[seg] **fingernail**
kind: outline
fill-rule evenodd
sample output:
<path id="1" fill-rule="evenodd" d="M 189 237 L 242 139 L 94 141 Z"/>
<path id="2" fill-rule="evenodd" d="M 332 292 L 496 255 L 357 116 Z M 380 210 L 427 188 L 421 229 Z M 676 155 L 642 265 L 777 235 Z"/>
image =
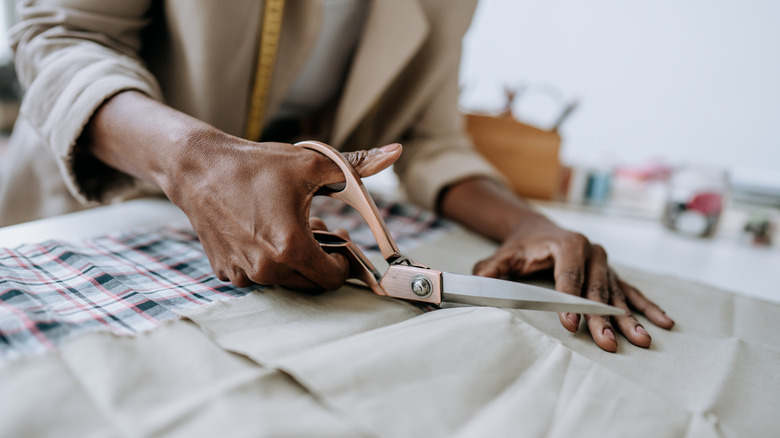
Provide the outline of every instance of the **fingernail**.
<path id="1" fill-rule="evenodd" d="M 649 336 L 650 336 L 648 332 L 640 325 L 637 325 L 635 329 L 636 332 L 642 335 Z"/>
<path id="2" fill-rule="evenodd" d="M 386 145 L 379 148 L 379 150 L 383 153 L 389 153 L 394 151 L 401 147 L 402 146 L 398 143 L 394 143 L 392 144 Z"/>
<path id="3" fill-rule="evenodd" d="M 567 313 L 566 315 L 566 319 L 573 324 L 578 324 L 578 315 L 574 313 Z"/>
<path id="4" fill-rule="evenodd" d="M 603 332 L 603 335 L 616 342 L 616 338 L 614 332 L 609 328 L 604 328 L 602 334 Z"/>

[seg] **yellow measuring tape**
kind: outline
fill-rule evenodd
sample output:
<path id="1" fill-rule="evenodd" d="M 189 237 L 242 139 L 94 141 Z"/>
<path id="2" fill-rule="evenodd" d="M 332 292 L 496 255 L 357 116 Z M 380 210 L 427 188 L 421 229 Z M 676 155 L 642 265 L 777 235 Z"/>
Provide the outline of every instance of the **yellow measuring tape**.
<path id="1" fill-rule="evenodd" d="M 259 51 L 253 88 L 250 102 L 249 111 L 245 132 L 245 138 L 254 141 L 258 141 L 261 135 L 264 122 L 266 106 L 270 88 L 280 38 L 285 0 L 265 0 L 262 21 L 262 27 L 259 45 Z"/>

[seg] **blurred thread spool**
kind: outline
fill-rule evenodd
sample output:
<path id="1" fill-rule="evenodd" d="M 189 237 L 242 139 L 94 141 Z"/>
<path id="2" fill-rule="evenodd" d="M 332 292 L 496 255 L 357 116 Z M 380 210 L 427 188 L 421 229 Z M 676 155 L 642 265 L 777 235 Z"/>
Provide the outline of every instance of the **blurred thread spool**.
<path id="1" fill-rule="evenodd" d="M 612 182 L 612 172 L 605 170 L 592 170 L 588 172 L 584 198 L 587 204 L 595 206 L 602 206 L 606 204 L 610 197 Z"/>

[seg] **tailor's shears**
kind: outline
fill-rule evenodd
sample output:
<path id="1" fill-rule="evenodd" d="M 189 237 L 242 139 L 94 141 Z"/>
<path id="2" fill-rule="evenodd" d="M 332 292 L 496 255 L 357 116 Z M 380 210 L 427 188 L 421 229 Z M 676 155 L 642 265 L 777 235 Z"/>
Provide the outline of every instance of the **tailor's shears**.
<path id="1" fill-rule="evenodd" d="M 330 146 L 316 141 L 303 141 L 295 145 L 323 154 L 337 164 L 345 175 L 344 185 L 323 187 L 317 194 L 329 196 L 341 200 L 357 210 L 368 224 L 389 267 L 382 275 L 354 243 L 330 232 L 315 230 L 314 235 L 321 247 L 328 253 L 336 252 L 346 256 L 350 263 L 350 277 L 365 283 L 375 294 L 437 305 L 446 302 L 482 306 L 607 315 L 623 315 L 624 311 L 612 306 L 540 287 L 516 282 L 484 277 L 443 272 L 428 267 L 405 256 L 400 252 L 374 202 L 363 184 L 359 175 L 343 155 Z"/>

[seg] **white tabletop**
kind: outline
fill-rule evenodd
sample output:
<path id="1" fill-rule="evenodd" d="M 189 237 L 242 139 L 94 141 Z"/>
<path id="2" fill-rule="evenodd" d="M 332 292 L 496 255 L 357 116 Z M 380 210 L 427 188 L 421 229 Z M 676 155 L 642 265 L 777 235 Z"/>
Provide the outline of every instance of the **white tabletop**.
<path id="1" fill-rule="evenodd" d="M 581 232 L 606 248 L 612 263 L 636 268 L 655 273 L 670 275 L 711 285 L 745 295 L 780 303 L 780 250 L 776 247 L 763 248 L 751 246 L 735 238 L 721 236 L 711 239 L 701 239 L 685 237 L 665 229 L 659 222 L 554 205 L 539 204 L 538 208 L 562 226 Z M 50 239 L 79 240 L 126 228 L 152 228 L 170 224 L 187 223 L 187 218 L 177 207 L 162 199 L 141 199 L 8 227 L 0 228 L 0 247 L 12 247 L 25 243 L 38 242 Z"/>
<path id="2" fill-rule="evenodd" d="M 641 219 L 606 213 L 573 209 L 555 205 L 543 206 L 538 208 L 563 227 L 581 232 L 595 242 L 602 244 L 607 251 L 611 262 L 659 274 L 670 275 L 711 285 L 745 295 L 772 301 L 780 302 L 780 248 L 752 246 L 733 233 L 723 233 L 709 239 L 685 236 L 666 229 L 659 221 Z"/>

